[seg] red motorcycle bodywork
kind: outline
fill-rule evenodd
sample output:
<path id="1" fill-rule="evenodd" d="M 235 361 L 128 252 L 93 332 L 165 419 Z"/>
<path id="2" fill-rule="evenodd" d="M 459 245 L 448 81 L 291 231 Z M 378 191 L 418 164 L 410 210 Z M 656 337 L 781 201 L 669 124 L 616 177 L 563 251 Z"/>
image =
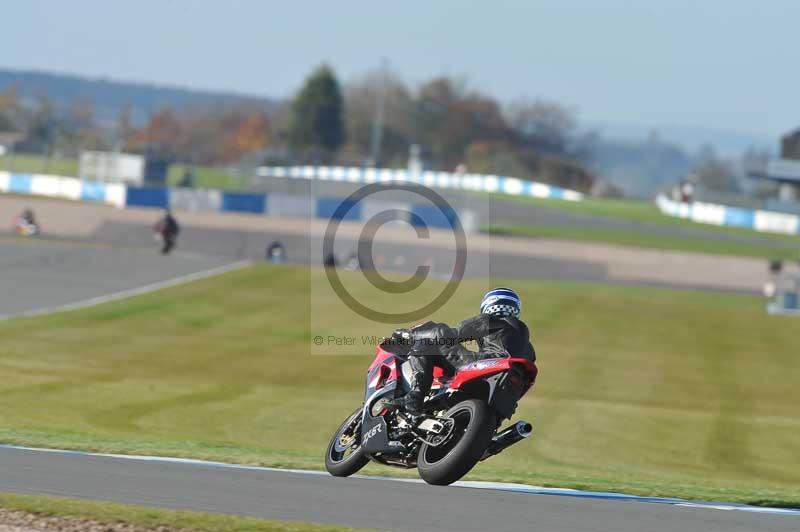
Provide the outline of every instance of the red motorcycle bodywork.
<path id="1" fill-rule="evenodd" d="M 501 358 L 487 359 L 466 365 L 458 369 L 452 378 L 448 378 L 443 369 L 438 366 L 434 366 L 434 374 L 433 389 L 445 387 L 450 390 L 457 390 L 466 383 L 485 378 L 495 374 L 511 370 L 515 366 L 520 366 L 528 373 L 531 383 L 535 382 L 538 372 L 538 368 L 534 362 L 524 358 L 508 357 L 510 358 Z M 375 374 L 368 384 L 368 388 L 376 390 L 398 379 L 398 369 L 396 357 L 379 345 L 376 350 L 376 355 L 368 370 L 369 375 Z"/>
<path id="2" fill-rule="evenodd" d="M 439 408 L 449 409 L 453 400 L 460 401 L 462 396 L 483 398 L 499 419 L 510 419 L 513 415 L 519 400 L 532 386 L 538 373 L 535 363 L 527 359 L 514 357 L 482 360 L 459 367 L 452 376 L 439 367 L 434 367 L 434 380 L 431 393 L 425 404 L 432 402 Z M 361 430 L 363 448 L 367 454 L 373 456 L 396 453 L 401 442 L 390 440 L 390 420 L 385 417 L 391 410 L 389 403 L 409 390 L 409 379 L 404 376 L 408 349 L 387 343 L 377 346 L 375 358 L 370 365 L 365 379 L 366 385 L 364 398 Z"/>

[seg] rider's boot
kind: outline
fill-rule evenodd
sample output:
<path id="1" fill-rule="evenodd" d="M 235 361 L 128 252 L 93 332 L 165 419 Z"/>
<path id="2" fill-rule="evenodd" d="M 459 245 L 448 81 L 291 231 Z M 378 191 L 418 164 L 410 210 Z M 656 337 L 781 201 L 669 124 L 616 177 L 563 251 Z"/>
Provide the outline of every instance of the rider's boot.
<path id="1" fill-rule="evenodd" d="M 423 392 L 416 390 L 410 390 L 402 399 L 402 405 L 406 413 L 413 417 L 418 417 L 423 415 L 423 411 L 422 407 L 424 398 Z"/>
<path id="2" fill-rule="evenodd" d="M 403 406 L 406 412 L 413 416 L 417 417 L 423 415 L 423 402 L 431 387 L 433 378 L 433 362 L 432 358 L 421 353 L 413 351 L 408 360 L 412 371 L 409 391 L 403 398 Z"/>

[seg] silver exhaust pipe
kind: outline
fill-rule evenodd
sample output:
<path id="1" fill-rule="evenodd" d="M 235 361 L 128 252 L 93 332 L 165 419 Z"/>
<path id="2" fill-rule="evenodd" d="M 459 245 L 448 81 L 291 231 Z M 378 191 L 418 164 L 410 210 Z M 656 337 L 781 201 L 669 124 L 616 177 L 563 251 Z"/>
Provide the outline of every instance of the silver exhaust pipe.
<path id="1" fill-rule="evenodd" d="M 531 436 L 533 428 L 529 422 L 520 420 L 512 426 L 496 434 L 492 439 L 487 450 L 481 460 L 484 460 L 489 457 L 497 454 L 516 443 Z"/>

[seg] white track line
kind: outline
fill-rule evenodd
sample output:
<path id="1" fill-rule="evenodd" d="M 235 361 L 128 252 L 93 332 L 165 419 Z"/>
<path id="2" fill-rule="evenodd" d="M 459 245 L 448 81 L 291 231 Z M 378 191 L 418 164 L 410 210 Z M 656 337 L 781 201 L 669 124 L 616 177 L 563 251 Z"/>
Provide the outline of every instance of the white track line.
<path id="1" fill-rule="evenodd" d="M 251 265 L 253 261 L 241 261 L 214 268 L 193 273 L 146 285 L 135 288 L 112 293 L 76 302 L 42 308 L 15 314 L 0 315 L 0 321 L 16 318 L 22 318 L 39 316 L 85 308 L 108 302 L 120 300 L 203 279 L 243 268 Z"/>
<path id="2" fill-rule="evenodd" d="M 676 498 L 638 496 L 612 492 L 598 492 L 559 488 L 552 488 L 522 484 L 476 481 L 458 481 L 451 486 L 457 488 L 478 489 L 547 495 L 568 496 L 572 497 L 665 504 L 682 507 L 729 511 L 740 511 L 752 513 L 794 516 L 800 516 L 800 509 L 760 507 L 734 503 L 693 501 Z M 170 463 L 194 466 L 241 470 L 288 473 L 315 476 L 329 476 L 327 472 L 317 470 L 289 469 L 259 466 L 253 466 L 195 459 L 170 457 L 97 453 L 81 451 L 39 448 L 0 444 L 0 450 L 7 449 L 56 454 L 109 458 L 122 460 Z M 354 475 L 353 478 L 422 484 L 422 479 L 399 478 L 375 476 Z"/>

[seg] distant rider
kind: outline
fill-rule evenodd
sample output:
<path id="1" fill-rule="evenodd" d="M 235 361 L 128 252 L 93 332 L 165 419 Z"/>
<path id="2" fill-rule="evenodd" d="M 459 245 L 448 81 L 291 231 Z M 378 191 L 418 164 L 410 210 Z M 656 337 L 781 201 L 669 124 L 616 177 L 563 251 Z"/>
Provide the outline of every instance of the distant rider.
<path id="1" fill-rule="evenodd" d="M 485 294 L 480 306 L 480 314 L 459 323 L 454 329 L 442 323 L 429 322 L 409 330 L 397 330 L 395 335 L 412 341 L 413 347 L 408 360 L 412 369 L 411 388 L 402 401 L 404 407 L 410 415 L 422 415 L 422 404 L 432 385 L 434 365 L 439 365 L 451 373 L 461 366 L 481 360 L 495 358 L 518 357 L 536 361 L 536 353 L 530 341 L 529 328 L 520 320 L 521 300 L 517 293 L 510 288 L 495 288 Z M 474 352 L 464 347 L 461 343 L 474 340 L 478 343 L 479 351 Z"/>
<path id="2" fill-rule="evenodd" d="M 39 227 L 33 211 L 29 208 L 25 208 L 20 215 L 19 215 L 12 221 L 15 231 L 19 234 L 27 236 L 35 235 L 39 234 Z"/>
<path id="3" fill-rule="evenodd" d="M 35 215 L 29 207 L 23 210 L 20 216 L 21 220 L 30 225 L 36 225 Z"/>
<path id="4" fill-rule="evenodd" d="M 161 253 L 166 255 L 173 249 L 176 243 L 177 236 L 180 231 L 180 227 L 177 221 L 169 210 L 166 210 L 164 217 L 155 224 L 154 228 L 154 232 L 161 237 L 162 243 Z"/>

